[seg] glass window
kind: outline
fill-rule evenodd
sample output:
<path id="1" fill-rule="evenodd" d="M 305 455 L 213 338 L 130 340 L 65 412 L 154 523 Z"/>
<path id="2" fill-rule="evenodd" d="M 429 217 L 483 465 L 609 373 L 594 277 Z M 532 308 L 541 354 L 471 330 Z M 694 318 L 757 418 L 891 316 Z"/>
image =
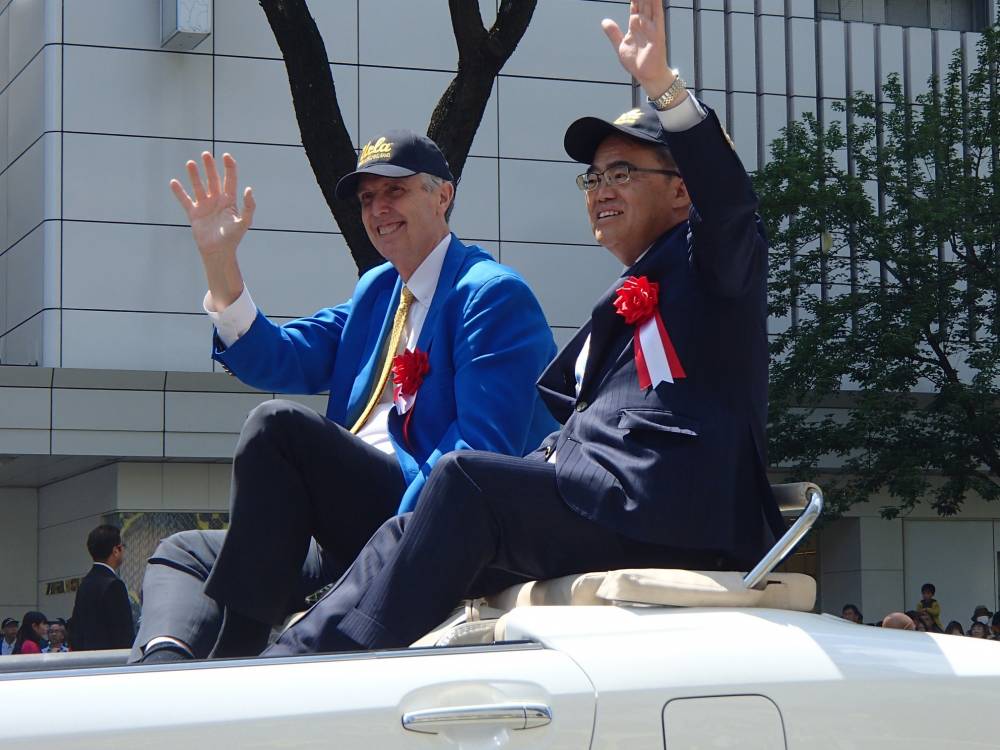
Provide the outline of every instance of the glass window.
<path id="1" fill-rule="evenodd" d="M 861 21 L 901 26 L 968 31 L 981 31 L 989 25 L 989 0 L 816 0 L 816 13 L 818 18 L 848 21 Z"/>

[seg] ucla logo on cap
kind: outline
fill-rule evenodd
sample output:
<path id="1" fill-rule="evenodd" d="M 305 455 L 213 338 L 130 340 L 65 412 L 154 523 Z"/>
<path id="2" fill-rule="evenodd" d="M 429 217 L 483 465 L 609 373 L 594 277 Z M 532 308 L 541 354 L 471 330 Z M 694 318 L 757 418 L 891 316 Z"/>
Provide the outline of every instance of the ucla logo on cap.
<path id="1" fill-rule="evenodd" d="M 643 113 L 640 109 L 636 108 L 626 112 L 621 115 L 614 121 L 613 125 L 625 125 L 630 126 L 635 124 L 641 117 Z"/>
<path id="2" fill-rule="evenodd" d="M 363 147 L 357 163 L 357 168 L 361 168 L 371 161 L 389 159 L 392 155 L 393 143 L 387 141 L 385 137 L 380 137 L 374 143 L 370 141 Z"/>

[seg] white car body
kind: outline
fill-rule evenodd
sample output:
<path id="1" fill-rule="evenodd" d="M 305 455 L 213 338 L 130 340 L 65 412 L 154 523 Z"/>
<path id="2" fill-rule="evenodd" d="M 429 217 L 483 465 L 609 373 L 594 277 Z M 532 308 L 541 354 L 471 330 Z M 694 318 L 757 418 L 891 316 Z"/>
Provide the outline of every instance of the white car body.
<path id="1" fill-rule="evenodd" d="M 1000 644 L 978 639 L 866 627 L 824 615 L 764 609 L 601 606 L 516 608 L 504 618 L 506 643 L 471 647 L 429 648 L 278 659 L 250 659 L 173 665 L 60 669 L 59 654 L 23 658 L 52 667 L 41 671 L 0 674 L 0 748 L 42 750 L 141 748 L 324 748 L 378 750 L 401 748 L 573 748 L 797 750 L 946 750 L 1000 746 Z M 524 706 L 548 709 L 551 720 L 524 730 Z M 439 721 L 407 731 L 403 717 L 429 717 Z"/>

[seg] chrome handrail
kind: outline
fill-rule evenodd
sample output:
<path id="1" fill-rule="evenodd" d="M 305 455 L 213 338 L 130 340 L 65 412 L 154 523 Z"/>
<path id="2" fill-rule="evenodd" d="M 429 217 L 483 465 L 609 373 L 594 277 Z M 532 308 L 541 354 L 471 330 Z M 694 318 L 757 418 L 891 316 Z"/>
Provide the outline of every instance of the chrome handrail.
<path id="1" fill-rule="evenodd" d="M 807 489 L 808 504 L 799 517 L 750 572 L 742 579 L 747 589 L 763 589 L 766 578 L 809 531 L 822 512 L 823 506 L 823 497 L 822 492 L 818 487 L 812 486 Z"/>

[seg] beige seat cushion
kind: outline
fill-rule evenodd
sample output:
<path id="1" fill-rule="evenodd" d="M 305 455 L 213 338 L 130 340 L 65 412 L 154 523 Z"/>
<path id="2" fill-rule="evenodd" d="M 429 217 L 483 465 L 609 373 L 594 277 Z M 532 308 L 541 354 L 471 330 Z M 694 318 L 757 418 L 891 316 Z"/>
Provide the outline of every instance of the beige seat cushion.
<path id="1" fill-rule="evenodd" d="M 597 598 L 597 591 L 606 575 L 603 571 L 583 574 L 573 575 L 542 581 L 534 581 L 510 587 L 499 593 L 486 597 L 486 603 L 489 607 L 505 611 L 522 606 L 529 606 L 606 605 L 610 602 Z"/>
<path id="2" fill-rule="evenodd" d="M 815 603 L 816 585 L 812 578 L 803 574 L 785 573 L 771 573 L 763 590 L 747 589 L 743 584 L 743 574 L 738 572 L 691 571 L 678 569 L 635 569 L 612 571 L 605 575 L 595 596 L 608 602 L 687 607 L 757 607 L 811 611 Z"/>

